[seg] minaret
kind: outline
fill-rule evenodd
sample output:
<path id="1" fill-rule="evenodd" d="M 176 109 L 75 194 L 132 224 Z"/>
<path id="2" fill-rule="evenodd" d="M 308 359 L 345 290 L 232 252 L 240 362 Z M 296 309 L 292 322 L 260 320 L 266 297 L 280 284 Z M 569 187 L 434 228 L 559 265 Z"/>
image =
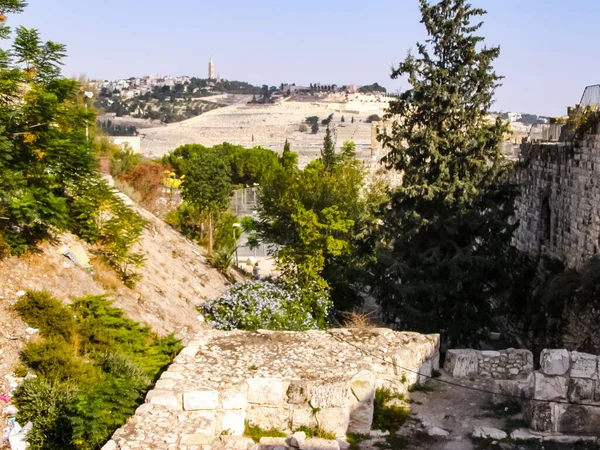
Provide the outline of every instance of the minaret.
<path id="1" fill-rule="evenodd" d="M 208 66 L 208 79 L 212 80 L 213 79 L 216 77 L 214 75 L 215 71 L 214 64 L 211 56 Z"/>

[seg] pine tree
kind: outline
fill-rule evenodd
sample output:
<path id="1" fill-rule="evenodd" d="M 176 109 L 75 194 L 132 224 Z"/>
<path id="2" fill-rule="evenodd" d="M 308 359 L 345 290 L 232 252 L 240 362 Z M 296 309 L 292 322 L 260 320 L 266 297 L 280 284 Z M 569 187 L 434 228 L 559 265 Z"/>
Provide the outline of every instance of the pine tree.
<path id="1" fill-rule="evenodd" d="M 335 164 L 335 150 L 334 145 L 329 126 L 327 126 L 326 133 L 323 143 L 323 147 L 321 150 L 321 159 L 326 170 L 331 170 Z"/>
<path id="2" fill-rule="evenodd" d="M 351 123 L 354 123 L 355 122 L 354 117 L 353 115 L 351 118 Z"/>
<path id="3" fill-rule="evenodd" d="M 288 140 L 286 139 L 284 146 L 283 152 L 279 160 L 282 167 L 286 170 L 291 170 L 297 167 L 297 161 L 298 157 L 297 153 L 291 151 L 291 146 Z"/>
<path id="4" fill-rule="evenodd" d="M 344 123 L 345 122 L 345 118 L 343 115 L 341 118 L 341 122 Z"/>
<path id="5" fill-rule="evenodd" d="M 417 44 L 417 55 L 410 54 L 392 73 L 392 79 L 407 76 L 411 87 L 390 104 L 386 119 L 395 121 L 390 133 L 383 133 L 378 137 L 390 153 L 384 158 L 388 166 L 403 173 L 402 181 L 385 212 L 381 246 L 378 252 L 377 289 L 381 303 L 389 320 L 401 322 L 401 326 L 423 332 L 445 332 L 444 340 L 451 345 L 474 344 L 490 323 L 493 312 L 491 299 L 502 289 L 506 267 L 504 263 L 513 229 L 507 222 L 512 213 L 513 189 L 504 181 L 507 167 L 499 148 L 508 126 L 499 119 L 492 123 L 488 122 L 488 112 L 500 79 L 491 64 L 499 55 L 499 47 L 484 47 L 482 38 L 474 34 L 483 23 L 472 21 L 485 14 L 484 10 L 472 7 L 464 0 L 443 0 L 431 6 L 426 0 L 420 0 L 422 17 L 429 37 L 424 44 Z"/>

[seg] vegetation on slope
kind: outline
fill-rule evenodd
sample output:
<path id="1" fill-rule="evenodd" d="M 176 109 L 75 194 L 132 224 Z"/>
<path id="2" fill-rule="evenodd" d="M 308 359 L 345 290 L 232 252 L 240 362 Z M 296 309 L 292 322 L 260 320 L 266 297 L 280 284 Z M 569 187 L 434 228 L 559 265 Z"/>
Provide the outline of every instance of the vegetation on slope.
<path id="1" fill-rule="evenodd" d="M 180 350 L 181 344 L 171 336 L 158 338 L 146 328 L 124 317 L 122 311 L 113 307 L 105 296 L 89 296 L 76 299 L 68 307 L 45 291 L 31 291 L 19 299 L 15 307 L 23 320 L 33 327 L 39 328 L 41 339 L 29 342 L 22 351 L 21 360 L 38 377 L 26 379 L 15 394 L 15 403 L 19 410 L 17 420 L 21 423 L 33 422 L 33 428 L 27 438 L 32 450 L 90 450 L 99 448 L 133 413 L 154 381 Z"/>

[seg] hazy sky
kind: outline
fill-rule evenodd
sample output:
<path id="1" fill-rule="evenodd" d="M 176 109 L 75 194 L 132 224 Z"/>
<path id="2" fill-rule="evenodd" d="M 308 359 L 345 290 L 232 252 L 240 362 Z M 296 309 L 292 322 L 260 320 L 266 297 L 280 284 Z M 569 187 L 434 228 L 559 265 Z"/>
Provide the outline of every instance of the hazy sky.
<path id="1" fill-rule="evenodd" d="M 110 79 L 148 74 L 183 75 L 206 77 L 208 58 L 212 55 L 218 72 L 223 78 L 247 81 L 256 84 L 278 85 L 282 82 L 338 84 L 369 84 L 376 81 L 393 90 L 407 87 L 405 83 L 389 79 L 391 66 L 404 58 L 408 49 L 425 36 L 419 13 L 417 0 L 343 1 L 238 0 L 220 1 L 192 0 L 29 0 L 29 7 L 23 15 L 9 17 L 9 23 L 39 28 L 44 38 L 67 44 L 69 56 L 64 67 L 66 76 L 85 74 L 90 77 Z M 501 55 L 496 64 L 497 72 L 506 77 L 497 94 L 497 101 L 493 109 L 527 112 L 549 115 L 564 115 L 567 105 L 578 103 L 585 86 L 600 83 L 599 28 L 600 0 L 472 0 L 473 4 L 488 10 L 482 32 L 489 45 L 501 45 Z"/>

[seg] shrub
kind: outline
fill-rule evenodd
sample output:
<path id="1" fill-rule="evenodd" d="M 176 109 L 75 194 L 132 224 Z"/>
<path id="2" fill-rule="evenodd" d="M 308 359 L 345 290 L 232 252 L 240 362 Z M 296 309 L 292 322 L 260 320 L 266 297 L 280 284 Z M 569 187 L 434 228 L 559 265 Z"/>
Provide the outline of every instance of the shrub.
<path id="1" fill-rule="evenodd" d="M 41 341 L 29 343 L 22 352 L 22 362 L 35 371 L 37 378 L 25 381 L 15 394 L 15 401 L 19 410 L 18 420 L 24 423 L 31 421 L 34 427 L 29 441 L 33 450 L 94 450 L 100 448 L 113 432 L 131 416 L 153 382 L 181 349 L 181 343 L 172 336 L 158 338 L 147 328 L 123 316 L 123 311 L 113 307 L 105 296 L 88 296 L 74 300 L 71 306 L 61 306 L 72 319 L 71 338 L 70 343 L 57 334 L 45 338 L 43 332 Z M 49 310 L 56 309 L 55 299 L 47 300 L 45 293 L 28 293 L 28 297 L 46 299 L 20 311 L 33 317 L 44 314 L 45 308 Z"/>
<path id="2" fill-rule="evenodd" d="M 220 297 L 208 301 L 200 307 L 201 311 L 213 324 L 217 329 L 228 330 L 234 329 L 253 330 L 262 329 L 299 331 L 308 329 L 325 328 L 327 324 L 327 317 L 331 303 L 325 291 L 302 290 L 295 285 L 282 282 L 260 281 L 251 281 L 233 287 Z"/>
<path id="3" fill-rule="evenodd" d="M 15 308 L 23 320 L 30 326 L 40 330 L 40 335 L 44 337 L 59 336 L 68 341 L 70 339 L 74 323 L 71 311 L 57 299 L 52 296 L 49 292 L 45 291 L 29 291 L 16 302 Z"/>
<path id="4" fill-rule="evenodd" d="M 376 114 L 371 114 L 373 115 L 369 115 L 365 121 L 367 123 L 377 122 L 382 120 L 380 116 Z"/>
<path id="5" fill-rule="evenodd" d="M 308 131 L 308 128 L 306 124 L 300 124 L 298 130 L 300 132 L 304 133 Z"/>
<path id="6" fill-rule="evenodd" d="M 75 399 L 76 391 L 71 386 L 41 377 L 26 379 L 16 391 L 14 399 L 15 405 L 18 409 L 17 422 L 24 424 L 32 422 L 33 428 L 27 435 L 27 440 L 32 450 L 41 449 L 57 450 L 62 449 L 68 450 L 76 448 L 71 444 L 71 425 L 69 420 L 68 405 Z"/>
<path id="7" fill-rule="evenodd" d="M 375 391 L 373 419 L 373 429 L 388 431 L 392 433 L 396 432 L 407 420 L 410 412 L 406 406 L 402 405 L 393 404 L 393 402 L 404 401 L 404 395 L 396 393 L 387 388 L 381 388 Z"/>
<path id="8" fill-rule="evenodd" d="M 130 172 L 135 166 L 139 165 L 141 161 L 141 157 L 139 154 L 135 154 L 131 148 L 131 147 L 126 144 L 124 149 L 120 151 L 115 152 L 112 157 L 110 164 L 110 173 L 114 178 L 119 179 L 125 174 Z"/>
<path id="9" fill-rule="evenodd" d="M 164 186 L 164 176 L 165 167 L 161 164 L 152 162 L 148 162 L 135 167 L 123 177 L 124 181 L 131 185 L 139 195 L 141 205 L 148 209 L 154 209 Z"/>

